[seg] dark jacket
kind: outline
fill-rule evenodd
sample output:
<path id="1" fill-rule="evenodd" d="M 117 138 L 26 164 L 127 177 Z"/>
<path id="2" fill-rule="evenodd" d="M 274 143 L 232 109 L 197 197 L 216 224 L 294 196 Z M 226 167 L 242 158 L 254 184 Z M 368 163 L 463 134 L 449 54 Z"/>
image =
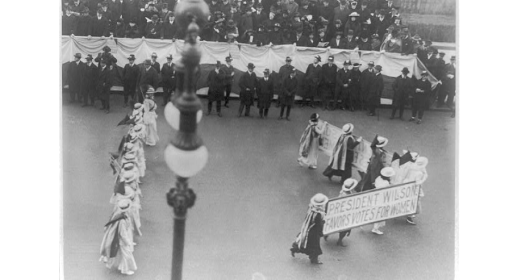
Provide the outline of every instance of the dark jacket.
<path id="1" fill-rule="evenodd" d="M 207 84 L 209 88 L 208 93 L 208 100 L 211 101 L 219 101 L 223 100 L 224 96 L 224 90 L 225 74 L 223 70 L 221 69 L 220 68 L 218 74 L 214 69 L 208 73 Z"/>
<path id="2" fill-rule="evenodd" d="M 173 24 L 170 24 L 169 19 L 162 24 L 162 29 L 161 36 L 165 39 L 177 39 L 177 25 L 174 20 Z"/>
<path id="3" fill-rule="evenodd" d="M 223 65 L 222 69 L 225 75 L 225 85 L 232 85 L 234 80 L 234 75 L 232 78 L 231 73 L 234 73 L 234 69 L 233 65 L 229 66 L 226 64 L 227 65 Z"/>
<path id="4" fill-rule="evenodd" d="M 281 100 L 282 105 L 289 106 L 293 105 L 294 99 L 297 92 L 298 82 L 296 77 L 291 78 L 289 74 L 288 77 L 285 78 L 283 82 L 282 91 L 283 89 L 282 98 L 282 102 Z"/>
<path id="5" fill-rule="evenodd" d="M 82 77 L 84 73 L 84 63 L 80 60 L 78 64 L 74 61 L 73 61 L 69 63 L 68 72 L 68 76 L 67 74 L 69 89 L 76 92 L 80 90 L 82 83 Z"/>
<path id="6" fill-rule="evenodd" d="M 373 78 L 374 74 L 375 75 L 373 71 L 371 73 L 368 68 L 361 73 L 360 81 L 361 87 L 360 86 L 361 91 L 364 95 L 365 96 L 368 94 L 370 85 L 371 85 Z"/>
<path id="7" fill-rule="evenodd" d="M 394 91 L 393 100 L 393 106 L 397 106 L 401 104 L 405 104 L 408 98 L 413 95 L 414 91 L 413 82 L 412 78 L 407 77 L 405 78 L 401 75 L 396 78 L 396 79 L 393 84 L 392 87 Z"/>
<path id="8" fill-rule="evenodd" d="M 267 109 L 270 107 L 274 92 L 274 81 L 273 77 L 269 76 L 267 81 L 266 82 L 264 77 L 263 77 L 259 79 L 257 91 L 258 103 L 258 108 L 263 108 Z"/>
<path id="9" fill-rule="evenodd" d="M 166 87 L 170 85 L 170 80 L 173 75 L 174 75 L 173 62 L 172 62 L 170 67 L 168 64 L 169 63 L 164 63 L 160 72 L 161 74 L 163 87 L 164 86 Z"/>
<path id="10" fill-rule="evenodd" d="M 321 72 L 322 80 L 322 84 L 330 86 L 335 86 L 336 84 L 337 73 L 338 69 L 334 62 L 333 64 L 332 62 L 332 66 L 331 66 L 327 63 L 322 66 Z"/>
<path id="11" fill-rule="evenodd" d="M 124 0 L 123 4 L 122 5 L 122 16 L 125 22 L 128 23 L 130 19 L 134 18 L 138 20 L 139 12 L 140 14 L 139 0 Z"/>
<path id="12" fill-rule="evenodd" d="M 105 36 L 109 36 L 109 21 L 104 17 L 103 17 L 99 20 L 96 16 L 91 22 L 91 26 L 90 33 L 89 35 L 98 37 Z"/>
<path id="13" fill-rule="evenodd" d="M 306 80 L 306 84 L 317 86 L 319 85 L 322 79 L 322 67 L 318 63 L 315 67 L 313 63 L 311 65 L 310 63 L 305 74 L 304 79 Z"/>
<path id="14" fill-rule="evenodd" d="M 86 36 L 90 35 L 91 31 L 91 27 L 93 18 L 92 17 L 88 15 L 89 16 L 80 16 L 78 19 L 77 26 L 76 30 L 74 34 L 77 36 Z"/>
<path id="15" fill-rule="evenodd" d="M 62 18 L 62 35 L 68 35 L 75 34 L 78 22 L 78 17 L 73 15 L 67 16 L 68 15 L 63 15 Z"/>
<path id="16" fill-rule="evenodd" d="M 112 86 L 111 77 L 111 73 L 108 65 L 104 69 L 100 69 L 98 78 L 97 83 L 97 91 L 99 95 L 99 98 L 103 100 L 109 100 L 109 98 L 110 90 Z"/>
<path id="17" fill-rule="evenodd" d="M 109 52 L 107 53 L 103 52 L 105 53 L 99 53 L 97 57 L 94 59 L 98 64 L 103 58 L 106 62 L 108 67 L 117 62 L 117 59 L 110 53 Z M 99 68 L 101 68 L 101 66 L 99 63 Z"/>
<path id="18" fill-rule="evenodd" d="M 138 25 L 137 24 L 134 26 L 133 27 L 128 24 L 126 24 L 125 31 L 125 38 L 137 38 L 141 37 L 141 33 Z"/>
<path id="19" fill-rule="evenodd" d="M 414 86 L 416 90 L 419 89 L 424 91 L 422 92 L 414 92 L 414 95 L 413 106 L 417 108 L 426 108 L 428 105 L 428 103 L 431 91 L 431 84 L 428 80 L 424 81 L 422 79 L 415 81 L 415 86 Z"/>
<path id="20" fill-rule="evenodd" d="M 138 86 L 141 87 L 148 85 L 152 86 L 155 89 L 157 89 L 159 85 L 159 76 L 157 71 L 152 65 L 147 71 L 145 67 L 139 71 L 139 82 Z"/>
<path id="21" fill-rule="evenodd" d="M 99 70 L 97 66 L 93 63 L 92 62 L 90 66 L 86 63 L 84 68 L 82 86 L 84 90 L 89 91 L 93 91 L 97 88 L 96 87 L 98 76 L 98 72 Z"/>
<path id="22" fill-rule="evenodd" d="M 139 77 L 139 66 L 135 64 L 132 66 L 129 65 L 131 64 L 126 64 L 123 70 L 123 82 L 132 86 L 132 87 L 136 86 L 138 77 Z"/>
<path id="23" fill-rule="evenodd" d="M 330 41 L 329 45 L 331 48 L 342 49 L 347 49 L 346 40 L 342 38 L 339 40 L 339 44 L 338 45 L 335 38 L 334 38 Z"/>
<path id="24" fill-rule="evenodd" d="M 147 24 L 145 30 L 145 37 L 148 38 L 155 39 L 159 39 L 161 36 L 162 25 L 158 22 L 156 23 L 150 22 L 148 23 Z"/>
<path id="25" fill-rule="evenodd" d="M 374 74 L 373 79 L 372 77 L 371 83 L 369 89 L 369 95 L 367 96 L 374 98 L 374 97 L 378 99 L 382 96 L 382 93 L 384 88 L 384 84 L 382 74 L 378 73 L 380 74 Z"/>
<path id="26" fill-rule="evenodd" d="M 338 71 L 336 76 L 337 86 L 340 90 L 345 90 L 345 91 L 350 89 L 350 82 L 352 71 L 353 70 L 348 69 L 346 72 L 344 68 L 343 68 Z M 343 87 L 346 83 L 347 87 Z"/>
<path id="27" fill-rule="evenodd" d="M 257 80 L 256 74 L 252 72 L 251 74 L 248 72 L 244 72 L 239 81 L 240 95 L 241 104 L 242 103 L 251 106 L 253 103 L 254 96 L 258 81 Z"/>

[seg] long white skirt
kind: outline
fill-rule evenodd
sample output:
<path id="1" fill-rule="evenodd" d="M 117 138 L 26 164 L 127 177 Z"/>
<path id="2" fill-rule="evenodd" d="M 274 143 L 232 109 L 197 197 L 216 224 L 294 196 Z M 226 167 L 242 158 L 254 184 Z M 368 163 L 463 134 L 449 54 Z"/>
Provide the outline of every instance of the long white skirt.
<path id="1" fill-rule="evenodd" d="M 145 140 L 146 145 L 153 146 L 155 146 L 158 141 L 159 141 L 159 137 L 157 131 L 157 125 L 156 121 L 157 115 L 155 112 L 147 112 L 149 113 L 145 113 L 144 119 L 144 123 L 146 127 Z"/>
<path id="2" fill-rule="evenodd" d="M 310 146 L 307 157 L 302 157 L 304 156 L 299 155 L 299 158 L 297 160 L 301 166 L 310 168 L 315 169 L 317 168 L 317 163 L 319 151 L 319 140 L 316 136 L 316 138 L 314 138 L 313 142 Z"/>

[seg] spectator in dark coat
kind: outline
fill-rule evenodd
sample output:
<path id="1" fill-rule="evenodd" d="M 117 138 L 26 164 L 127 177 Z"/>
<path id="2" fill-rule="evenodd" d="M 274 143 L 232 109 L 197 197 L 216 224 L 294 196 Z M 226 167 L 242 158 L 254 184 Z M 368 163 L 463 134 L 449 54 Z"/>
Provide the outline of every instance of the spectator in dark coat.
<path id="1" fill-rule="evenodd" d="M 345 41 L 346 48 L 352 50 L 353 50 L 359 47 L 358 41 L 354 36 L 353 30 L 349 30 L 347 36 L 345 37 L 343 37 Z"/>
<path id="2" fill-rule="evenodd" d="M 436 69 L 438 62 L 436 55 L 437 55 L 437 50 L 430 48 L 428 48 L 427 51 L 427 59 L 425 65 L 427 69 L 430 73 L 435 76 L 436 74 Z"/>
<path id="3" fill-rule="evenodd" d="M 322 66 L 321 73 L 321 98 L 322 102 L 323 110 L 327 109 L 330 101 L 335 98 L 335 94 L 337 74 L 338 69 L 334 63 L 334 56 L 329 56 L 327 63 Z M 334 110 L 333 106 L 331 109 Z"/>
<path id="4" fill-rule="evenodd" d="M 153 52 L 151 56 L 151 60 L 152 66 L 156 71 L 160 76 L 161 69 L 160 66 L 160 64 L 158 61 L 157 63 L 157 57 L 158 57 L 156 53 L 157 52 Z"/>
<path id="5" fill-rule="evenodd" d="M 224 106 L 229 109 L 228 102 L 229 104 L 230 95 L 235 75 L 234 68 L 231 63 L 232 61 L 233 60 L 231 56 L 229 56 L 225 59 L 227 64 L 223 67 L 223 70 L 225 74 L 225 87 L 224 85 L 225 93 L 225 101 Z"/>
<path id="6" fill-rule="evenodd" d="M 151 21 L 147 23 L 145 30 L 145 36 L 146 38 L 155 39 L 159 39 L 161 36 L 161 32 L 162 26 L 159 22 L 159 18 L 157 14 L 153 14 L 155 15 L 152 15 Z"/>
<path id="7" fill-rule="evenodd" d="M 360 98 L 360 86 L 361 72 L 358 68 L 362 65 L 358 63 L 354 63 L 351 71 L 350 79 L 351 77 L 350 86 L 350 111 L 354 111 L 355 108 L 362 108 L 358 106 L 363 105 L 359 102 Z"/>
<path id="8" fill-rule="evenodd" d="M 221 110 L 221 103 L 224 98 L 224 94 L 225 74 L 221 67 L 221 62 L 217 61 L 215 69 L 209 72 L 207 80 L 207 84 L 209 88 L 208 91 L 208 110 L 207 115 L 211 114 L 213 102 L 216 102 L 216 109 L 219 117 L 222 117 Z"/>
<path id="9" fill-rule="evenodd" d="M 150 59 L 146 59 L 144 63 L 144 67 L 139 71 L 138 85 L 138 102 L 142 103 L 144 99 L 144 97 L 143 93 L 146 91 L 142 90 L 148 86 L 148 85 L 153 87 L 156 91 L 159 85 L 159 75 L 155 68 L 152 67 L 152 62 Z"/>
<path id="10" fill-rule="evenodd" d="M 98 77 L 98 67 L 92 63 L 93 57 L 89 54 L 86 58 L 86 63 L 84 68 L 84 72 L 82 78 L 82 85 L 83 103 L 82 107 L 91 106 L 95 103 L 96 90 L 96 86 Z M 89 103 L 87 102 L 89 98 Z"/>
<path id="11" fill-rule="evenodd" d="M 283 43 L 283 38 L 281 30 L 281 27 L 279 23 L 275 23 L 273 27 L 273 31 L 270 32 L 268 38 L 268 42 L 272 44 L 273 45 L 279 45 Z"/>
<path id="12" fill-rule="evenodd" d="M 349 14 L 350 16 L 350 11 L 345 4 L 345 1 L 341 1 L 339 7 L 335 8 L 334 11 L 334 16 L 333 18 L 334 22 L 338 20 L 340 20 L 343 26 L 345 25 L 348 19 Z"/>
<path id="13" fill-rule="evenodd" d="M 164 100 L 164 104 L 162 105 L 166 106 L 169 100 L 172 91 L 175 87 L 174 80 L 175 82 L 174 75 L 174 65 L 172 62 L 173 57 L 170 53 L 167 57 L 167 62 L 163 64 L 161 71 L 160 71 L 162 79 L 163 94 Z"/>
<path id="14" fill-rule="evenodd" d="M 381 65 L 377 65 L 373 68 L 375 73 L 371 81 L 368 93 L 368 102 L 369 116 L 375 116 L 375 112 L 376 108 L 380 103 L 380 98 L 381 98 L 384 87 L 384 83 L 383 78 L 381 73 L 382 67 Z"/>
<path id="15" fill-rule="evenodd" d="M 321 58 L 319 55 L 315 55 L 313 63 L 308 65 L 304 78 L 305 93 L 303 101 L 301 107 L 305 106 L 310 98 L 310 106 L 315 109 L 314 102 L 315 96 L 317 95 L 318 89 L 322 79 L 322 67 L 318 64 L 321 62 Z"/>
<path id="16" fill-rule="evenodd" d="M 282 90 L 284 79 L 286 79 L 287 78 L 294 68 L 291 64 L 292 60 L 290 57 L 286 57 L 285 62 L 286 64 L 280 67 L 278 74 L 277 72 L 277 77 L 274 81 L 276 92 L 278 96 L 276 107 L 279 107 L 283 101 L 284 96 L 283 95 L 283 88 Z"/>
<path id="17" fill-rule="evenodd" d="M 110 53 L 111 49 L 107 46 L 104 46 L 103 51 L 103 53 L 99 53 L 97 57 L 96 59 L 95 57 L 95 62 L 100 62 L 101 60 L 105 60 L 106 65 L 111 69 L 113 64 L 117 62 L 117 59 Z M 99 63 L 99 68 L 100 70 L 101 66 Z"/>
<path id="18" fill-rule="evenodd" d="M 69 7 L 73 15 L 78 17 L 78 15 L 79 17 L 84 10 L 85 6 L 80 0 L 79 0 L 74 0 L 69 2 Z"/>
<path id="19" fill-rule="evenodd" d="M 327 37 L 330 39 L 335 39 L 335 38 L 338 32 L 339 33 L 344 34 L 344 27 L 341 22 L 341 20 L 337 20 L 333 23 L 335 24 L 330 24 L 327 30 Z"/>
<path id="20" fill-rule="evenodd" d="M 170 39 L 174 41 L 178 37 L 177 34 L 177 25 L 174 20 L 175 18 L 173 12 L 168 13 L 168 20 L 163 23 L 162 26 L 161 39 Z"/>
<path id="21" fill-rule="evenodd" d="M 384 34 L 387 33 L 387 29 L 391 24 L 391 22 L 386 18 L 384 10 L 379 13 L 379 17 L 376 18 L 373 23 L 373 29 L 376 35 L 377 33 L 379 37 L 379 38 L 383 38 Z"/>
<path id="22" fill-rule="evenodd" d="M 316 19 L 320 22 L 331 22 L 334 16 L 334 9 L 330 4 L 328 0 L 324 0 L 321 2 L 323 2 L 321 7 L 319 7 L 318 18 Z"/>
<path id="23" fill-rule="evenodd" d="M 248 71 L 244 73 L 241 77 L 239 81 L 240 95 L 240 105 L 238 115 L 240 118 L 245 107 L 246 109 L 245 116 L 250 116 L 250 108 L 253 104 L 254 96 L 257 86 L 258 81 L 256 75 L 253 71 L 255 67 L 253 63 L 248 63 Z"/>
<path id="24" fill-rule="evenodd" d="M 280 115 L 279 119 L 282 119 L 285 108 L 286 108 L 286 119 L 289 120 L 290 111 L 294 101 L 298 86 L 298 82 L 296 76 L 296 71 L 294 67 L 290 72 L 289 76 L 284 79 L 282 89 L 283 93 Z"/>
<path id="25" fill-rule="evenodd" d="M 371 42 L 369 39 L 369 35 L 367 31 L 361 33 L 358 45 L 359 50 L 364 51 L 368 51 L 372 50 Z"/>
<path id="26" fill-rule="evenodd" d="M 274 93 L 274 82 L 272 77 L 270 77 L 270 73 L 269 69 L 265 69 L 263 73 L 264 73 L 264 77 L 261 78 L 258 83 L 257 94 L 258 99 L 259 117 L 262 118 L 266 118 L 268 114 L 269 108 L 270 108 Z"/>
<path id="27" fill-rule="evenodd" d="M 343 68 L 338 71 L 336 77 L 337 86 L 336 91 L 336 95 L 334 99 L 334 104 L 332 108 L 336 109 L 339 107 L 338 103 L 341 99 L 341 104 L 340 109 L 344 110 L 350 107 L 353 112 L 353 107 L 351 106 L 350 99 L 350 90 L 351 74 L 351 70 L 348 69 L 351 64 L 350 60 L 346 60 L 343 64 Z"/>
<path id="28" fill-rule="evenodd" d="M 139 38 L 141 37 L 141 33 L 139 28 L 137 24 L 135 19 L 131 19 L 127 25 L 126 23 L 125 32 L 125 38 Z"/>
<path id="29" fill-rule="evenodd" d="M 367 106 L 366 106 L 368 98 L 368 95 L 369 89 L 375 74 L 374 69 L 374 63 L 375 62 L 372 61 L 368 62 L 368 69 L 364 70 L 361 74 L 360 83 L 360 95 L 359 97 L 360 105 L 359 107 L 363 110 L 365 110 Z"/>
<path id="30" fill-rule="evenodd" d="M 93 19 L 89 14 L 89 10 L 86 6 L 78 19 L 76 31 L 75 35 L 78 36 L 86 36 L 90 35 L 90 29 L 92 25 L 92 21 Z"/>
<path id="31" fill-rule="evenodd" d="M 128 58 L 130 64 L 126 64 L 123 70 L 123 76 L 122 74 L 123 79 L 124 93 L 123 91 L 124 97 L 124 107 L 126 107 L 128 103 L 128 97 L 131 97 L 131 104 L 134 104 L 137 81 L 139 76 L 139 67 L 135 63 L 135 57 L 132 53 Z"/>
<path id="32" fill-rule="evenodd" d="M 109 0 L 108 3 L 108 18 L 112 24 L 116 24 L 117 20 L 121 18 L 123 7 L 122 9 L 123 3 L 119 0 Z"/>
<path id="33" fill-rule="evenodd" d="M 359 14 L 356 13 L 358 12 L 354 12 L 349 15 L 349 19 L 345 25 L 344 30 L 344 35 L 348 34 L 349 29 L 350 30 L 353 30 L 354 34 L 360 34 L 362 29 L 361 28 L 361 24 L 359 21 Z"/>
<path id="34" fill-rule="evenodd" d="M 139 0 L 125 0 L 122 4 L 122 18 L 124 19 L 124 23 L 129 23 L 131 19 L 138 19 L 140 12 L 140 8 L 144 8 L 139 6 Z M 138 24 L 137 21 L 136 24 Z"/>
<path id="35" fill-rule="evenodd" d="M 97 16 L 91 22 L 90 36 L 103 37 L 109 36 L 109 22 L 103 15 L 101 10 L 97 11 Z"/>
<path id="36" fill-rule="evenodd" d="M 335 37 L 331 40 L 329 46 L 331 47 L 329 48 L 342 49 L 347 49 L 347 45 L 345 41 L 345 40 L 342 39 L 342 33 L 340 32 L 338 32 Z"/>
<path id="37" fill-rule="evenodd" d="M 268 31 L 267 33 L 263 25 L 259 26 L 258 31 L 255 33 L 254 38 L 255 43 L 256 41 L 257 46 L 261 46 L 266 45 L 269 43 L 268 39 Z"/>
<path id="38" fill-rule="evenodd" d="M 311 31 L 308 35 L 308 38 L 306 42 L 306 47 L 317 47 L 318 45 L 318 43 L 317 38 L 316 38 L 314 33 L 312 32 Z"/>
<path id="39" fill-rule="evenodd" d="M 250 30 L 246 30 L 245 35 L 241 38 L 240 42 L 243 43 L 247 44 L 256 45 L 257 43 L 255 39 L 254 33 L 253 30 L 249 29 Z"/>
<path id="40" fill-rule="evenodd" d="M 66 10 L 66 14 L 62 16 L 62 35 L 71 35 L 75 33 L 76 31 L 77 26 L 78 22 L 78 17 L 71 14 L 71 11 L 69 7 Z"/>
<path id="41" fill-rule="evenodd" d="M 301 28 L 296 30 L 296 46 L 299 46 L 306 47 L 308 44 L 309 37 L 306 36 L 303 31 L 303 28 Z"/>
<path id="42" fill-rule="evenodd" d="M 421 75 L 423 77 L 415 82 L 415 91 L 414 96 L 412 102 L 412 118 L 408 121 L 416 121 L 417 116 L 417 124 L 421 123 L 424 112 L 428 105 L 429 98 L 431 90 L 431 85 L 428 79 L 428 71 L 423 71 Z"/>
<path id="43" fill-rule="evenodd" d="M 123 20 L 119 18 L 118 20 L 117 18 L 116 24 L 113 28 L 113 29 L 110 33 L 113 37 L 120 38 L 125 38 L 125 25 L 123 24 Z"/>
<path id="44" fill-rule="evenodd" d="M 454 104 L 454 99 L 456 91 L 456 56 L 451 56 L 450 63 L 445 66 L 444 73 L 445 73 L 441 80 L 442 82 L 441 91 L 438 98 L 438 107 L 443 107 L 446 97 L 446 105 L 452 109 Z"/>
<path id="45" fill-rule="evenodd" d="M 264 23 L 264 22 L 268 17 L 268 15 L 263 11 L 263 7 L 261 3 L 258 3 L 256 6 L 256 11 L 257 12 L 253 13 L 253 25 L 255 26 L 259 26 Z"/>
<path id="46" fill-rule="evenodd" d="M 98 98 L 102 101 L 102 106 L 101 110 L 105 110 L 106 114 L 109 113 L 110 106 L 109 104 L 110 90 L 112 86 L 112 82 L 111 73 L 109 68 L 106 63 L 106 59 L 102 59 L 99 66 L 100 68 L 99 74 L 97 82 L 97 88 Z"/>
<path id="47" fill-rule="evenodd" d="M 68 83 L 69 88 L 70 98 L 69 102 L 72 103 L 81 100 L 82 96 L 81 95 L 82 84 L 82 80 L 84 72 L 84 64 L 81 60 L 81 54 L 77 52 L 74 56 L 74 61 L 70 62 L 67 73 Z"/>
<path id="48" fill-rule="evenodd" d="M 403 121 L 403 115 L 404 109 L 409 97 L 413 96 L 414 89 L 413 84 L 413 80 L 406 75 L 410 72 L 406 66 L 402 70 L 402 75 L 398 76 L 394 82 L 392 86 L 394 92 L 392 108 L 392 111 L 390 119 L 394 119 L 397 110 L 399 109 L 399 118 Z"/>

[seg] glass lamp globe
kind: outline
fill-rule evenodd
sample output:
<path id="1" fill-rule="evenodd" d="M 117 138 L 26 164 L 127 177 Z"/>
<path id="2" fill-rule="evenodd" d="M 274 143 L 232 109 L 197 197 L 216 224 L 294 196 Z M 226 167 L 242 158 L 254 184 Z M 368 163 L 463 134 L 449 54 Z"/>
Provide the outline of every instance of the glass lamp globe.
<path id="1" fill-rule="evenodd" d="M 164 154 L 166 163 L 170 169 L 177 175 L 181 177 L 187 178 L 191 177 L 195 175 L 203 169 L 207 162 L 208 157 L 208 153 L 207 149 L 204 145 L 193 151 L 188 151 L 182 150 L 176 147 L 170 143 L 167 147 Z"/>
<path id="2" fill-rule="evenodd" d="M 171 127 L 176 130 L 180 130 L 180 116 L 181 114 L 179 109 L 170 101 L 165 107 L 164 112 L 166 120 Z M 203 115 L 203 111 L 199 110 L 196 115 L 196 120 L 198 124 L 201 120 Z"/>

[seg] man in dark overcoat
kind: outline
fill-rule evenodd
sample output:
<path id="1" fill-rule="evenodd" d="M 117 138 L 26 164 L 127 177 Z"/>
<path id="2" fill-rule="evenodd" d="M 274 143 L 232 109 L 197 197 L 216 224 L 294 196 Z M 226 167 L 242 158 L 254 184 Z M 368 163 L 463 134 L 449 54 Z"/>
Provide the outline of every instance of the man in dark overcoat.
<path id="1" fill-rule="evenodd" d="M 156 90 L 159 84 L 159 75 L 157 71 L 152 67 L 152 62 L 150 59 L 146 59 L 143 68 L 139 69 L 139 75 L 137 87 L 138 87 L 137 93 L 138 97 L 138 102 L 142 103 L 144 99 L 145 88 L 146 89 L 148 85 L 153 87 Z"/>
<path id="2" fill-rule="evenodd" d="M 343 64 L 343 68 L 338 71 L 336 79 L 337 85 L 336 95 L 334 99 L 334 105 L 331 107 L 335 109 L 338 107 L 338 101 L 340 98 L 342 102 L 341 109 L 344 110 L 347 108 L 352 108 L 350 102 L 350 90 L 351 74 L 351 70 L 348 69 L 351 64 L 350 60 L 346 60 Z"/>
<path id="3" fill-rule="evenodd" d="M 270 77 L 270 72 L 268 68 L 264 70 L 264 77 L 261 78 L 258 83 L 257 94 L 258 99 L 259 117 L 263 118 L 267 117 L 268 113 L 270 107 L 274 92 L 274 82 L 272 77 Z"/>
<path id="4" fill-rule="evenodd" d="M 81 94 L 82 78 L 84 71 L 84 64 L 81 60 L 81 54 L 77 52 L 74 56 L 74 61 L 70 62 L 68 69 L 68 76 L 67 74 L 70 97 L 69 103 L 72 103 L 81 100 Z"/>
<path id="5" fill-rule="evenodd" d="M 354 111 L 355 108 L 361 105 L 359 101 L 360 95 L 360 86 L 361 72 L 358 68 L 362 65 L 358 63 L 354 63 L 353 66 L 352 70 L 350 72 L 350 85 L 349 83 L 350 91 L 350 103 L 349 107 L 350 111 Z"/>
<path id="6" fill-rule="evenodd" d="M 374 68 L 375 75 L 372 78 L 367 96 L 368 96 L 368 104 L 367 104 L 369 111 L 369 116 L 375 116 L 376 112 L 376 107 L 380 104 L 380 100 L 384 87 L 384 83 L 383 78 L 381 73 L 382 69 L 382 65 L 376 65 Z"/>
<path id="7" fill-rule="evenodd" d="M 124 93 L 123 91 L 124 97 L 124 107 L 126 107 L 128 103 L 128 98 L 131 97 L 132 104 L 134 103 L 134 99 L 135 95 L 137 81 L 139 74 L 139 67 L 135 63 L 135 57 L 132 53 L 128 58 L 129 62 L 130 63 L 126 64 L 123 70 L 123 81 Z"/>
<path id="8" fill-rule="evenodd" d="M 83 103 L 82 107 L 88 106 L 88 98 L 89 100 L 89 104 L 91 107 L 94 103 L 96 94 L 96 87 L 98 76 L 98 67 L 92 62 L 93 58 L 90 54 L 86 58 L 86 63 L 84 69 L 82 85 Z"/>
<path id="9" fill-rule="evenodd" d="M 327 63 L 322 66 L 321 75 L 322 76 L 321 83 L 321 95 L 323 110 L 326 110 L 328 107 L 328 103 L 335 97 L 335 93 L 337 73 L 338 70 L 336 65 L 332 62 L 335 60 L 333 56 L 329 56 Z"/>
<path id="10" fill-rule="evenodd" d="M 163 92 L 164 104 L 162 105 L 166 106 L 168 102 L 171 95 L 171 93 L 174 88 L 174 66 L 172 62 L 173 58 L 171 54 L 170 53 L 167 57 L 167 62 L 163 64 L 161 71 L 162 82 Z"/>
<path id="11" fill-rule="evenodd" d="M 97 83 L 97 88 L 98 96 L 102 103 L 102 106 L 101 110 L 105 110 L 106 114 L 109 113 L 110 106 L 109 103 L 110 91 L 112 84 L 111 73 L 108 64 L 106 60 L 102 59 L 100 62 L 100 69 L 98 78 Z"/>
<path id="12" fill-rule="evenodd" d="M 207 115 L 211 114 L 213 102 L 216 102 L 216 109 L 219 117 L 222 117 L 221 110 L 221 103 L 224 98 L 224 94 L 225 74 L 221 67 L 221 62 L 217 61 L 215 69 L 209 72 L 207 80 L 207 84 L 209 88 L 208 93 L 208 110 Z"/>
<path id="13" fill-rule="evenodd" d="M 318 54 L 314 58 L 314 62 L 308 65 L 307 70 L 304 76 L 304 80 L 305 92 L 303 103 L 302 102 L 301 107 L 305 106 L 310 98 L 310 106 L 314 109 L 314 99 L 317 94 L 318 90 L 322 77 L 322 68 L 319 63 L 321 62 L 321 58 Z"/>
<path id="14" fill-rule="evenodd" d="M 414 96 L 412 102 L 412 118 L 408 121 L 416 121 L 417 116 L 417 124 L 421 123 L 424 112 L 428 104 L 431 91 L 431 84 L 428 80 L 428 71 L 423 71 L 421 75 L 421 79 L 415 82 L 415 91 Z"/>
<path id="15" fill-rule="evenodd" d="M 280 115 L 279 119 L 282 119 L 285 107 L 287 111 L 286 114 L 286 120 L 290 120 L 289 118 L 291 107 L 294 101 L 298 86 L 298 82 L 296 76 L 296 69 L 293 67 L 289 75 L 289 76 L 284 79 L 282 87 L 282 99 Z"/>
<path id="16" fill-rule="evenodd" d="M 392 108 L 392 111 L 390 119 L 394 119 L 397 110 L 399 109 L 399 118 L 403 121 L 403 114 L 405 106 L 410 96 L 412 96 L 414 91 L 412 78 L 410 78 L 406 75 L 410 72 L 406 66 L 402 70 L 402 75 L 398 76 L 394 82 L 392 86 L 394 92 Z"/>
<path id="17" fill-rule="evenodd" d="M 274 82 L 275 82 L 275 87 L 277 90 L 278 98 L 276 107 L 278 107 L 282 104 L 283 94 L 282 87 L 284 80 L 290 76 L 290 74 L 294 68 L 291 64 L 292 60 L 290 57 L 286 57 L 285 61 L 286 63 L 285 65 L 281 66 L 278 73 L 277 78 Z"/>
<path id="18" fill-rule="evenodd" d="M 246 108 L 245 115 L 246 116 L 250 117 L 250 108 L 253 104 L 254 96 L 256 89 L 258 81 L 256 75 L 253 71 L 255 67 L 253 63 L 248 63 L 248 71 L 244 73 L 241 77 L 239 81 L 240 95 L 240 105 L 238 115 L 240 118 L 245 107 Z"/>
<path id="19" fill-rule="evenodd" d="M 226 62 L 226 66 L 225 64 L 222 70 L 223 70 L 225 74 L 225 83 L 224 87 L 225 93 L 225 100 L 224 107 L 229 108 L 228 104 L 229 102 L 232 86 L 234 79 L 235 71 L 234 73 L 234 68 L 231 63 L 233 59 L 231 56 L 227 56 L 225 60 Z"/>
<path id="20" fill-rule="evenodd" d="M 372 80 L 375 75 L 374 68 L 374 63 L 375 62 L 372 61 L 368 62 L 368 68 L 361 73 L 360 84 L 360 96 L 359 94 L 360 106 L 361 110 L 366 110 L 367 106 L 366 107 L 368 96 L 368 94 L 370 86 Z"/>
<path id="21" fill-rule="evenodd" d="M 111 53 L 111 48 L 107 46 L 104 46 L 103 51 L 103 53 L 99 53 L 95 59 L 95 62 L 99 63 L 99 70 L 101 67 L 100 62 L 101 60 L 105 60 L 106 62 L 106 66 L 110 68 L 111 70 L 113 63 L 114 65 L 117 61 L 117 60 Z"/>

